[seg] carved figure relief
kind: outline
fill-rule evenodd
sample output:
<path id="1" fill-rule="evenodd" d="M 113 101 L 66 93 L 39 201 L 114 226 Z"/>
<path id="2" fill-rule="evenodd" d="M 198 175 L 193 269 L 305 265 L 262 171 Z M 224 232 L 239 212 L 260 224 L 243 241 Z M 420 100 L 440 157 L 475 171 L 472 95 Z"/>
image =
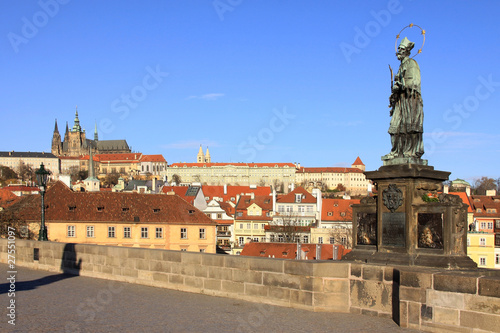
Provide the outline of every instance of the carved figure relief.
<path id="1" fill-rule="evenodd" d="M 388 188 L 384 189 L 382 193 L 382 197 L 384 205 L 392 212 L 396 210 L 402 205 L 403 201 L 403 194 L 401 190 L 402 189 L 397 188 L 396 184 L 389 184 Z"/>

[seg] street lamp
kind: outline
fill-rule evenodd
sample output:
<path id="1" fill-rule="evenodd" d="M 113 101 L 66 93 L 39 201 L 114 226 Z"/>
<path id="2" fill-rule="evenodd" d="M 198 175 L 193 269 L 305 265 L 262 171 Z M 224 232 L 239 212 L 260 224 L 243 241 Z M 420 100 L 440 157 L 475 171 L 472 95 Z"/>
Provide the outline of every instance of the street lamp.
<path id="1" fill-rule="evenodd" d="M 45 226 L 45 212 L 44 197 L 46 189 L 47 179 L 50 172 L 46 170 L 42 162 L 39 169 L 35 172 L 36 174 L 37 183 L 40 189 L 41 197 L 41 225 L 39 235 L 39 241 L 48 241 L 47 234 L 47 230 Z"/>

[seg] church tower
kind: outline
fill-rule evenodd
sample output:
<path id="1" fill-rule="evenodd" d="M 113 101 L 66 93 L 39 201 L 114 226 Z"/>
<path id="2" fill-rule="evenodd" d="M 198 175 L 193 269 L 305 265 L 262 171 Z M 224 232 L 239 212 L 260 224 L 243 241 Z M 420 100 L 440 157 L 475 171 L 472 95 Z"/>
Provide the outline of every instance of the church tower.
<path id="1" fill-rule="evenodd" d="M 202 149 L 202 148 L 201 144 L 199 150 L 197 157 L 197 163 L 205 163 L 205 156 Z"/>
<path id="2" fill-rule="evenodd" d="M 208 147 L 207 148 L 205 156 L 205 162 L 207 163 L 211 163 L 211 159 Z"/>
<path id="3" fill-rule="evenodd" d="M 99 191 L 100 189 L 100 182 L 95 176 L 95 171 L 93 157 L 91 148 L 89 148 L 89 161 L 88 176 L 89 177 L 84 180 L 86 191 L 91 192 Z"/>
<path id="4" fill-rule="evenodd" d="M 51 149 L 51 153 L 57 156 L 60 156 L 62 153 L 62 143 L 60 134 L 58 130 L 57 119 L 55 121 L 55 126 L 53 134 Z"/>

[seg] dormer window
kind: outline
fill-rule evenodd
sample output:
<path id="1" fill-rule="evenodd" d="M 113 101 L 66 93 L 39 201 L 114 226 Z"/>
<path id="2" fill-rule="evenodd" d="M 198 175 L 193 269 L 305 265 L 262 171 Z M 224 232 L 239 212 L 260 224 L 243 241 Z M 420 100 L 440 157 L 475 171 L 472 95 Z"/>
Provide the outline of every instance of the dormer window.
<path id="1" fill-rule="evenodd" d="M 328 212 L 328 214 L 327 212 L 328 216 L 333 216 L 333 212 Z"/>
<path id="2" fill-rule="evenodd" d="M 122 212 L 128 212 L 129 210 L 129 208 L 127 207 L 123 207 L 122 210 Z"/>
<path id="3" fill-rule="evenodd" d="M 302 199 L 302 194 L 296 194 L 295 197 L 295 202 L 300 203 Z"/>
<path id="4" fill-rule="evenodd" d="M 68 206 L 69 211 L 75 211 L 76 210 L 76 206 Z"/>
<path id="5" fill-rule="evenodd" d="M 160 212 L 160 208 L 154 208 L 153 211 L 155 213 L 159 213 Z"/>
<path id="6" fill-rule="evenodd" d="M 101 212 L 104 211 L 104 206 L 98 206 L 97 209 L 97 211 Z"/>

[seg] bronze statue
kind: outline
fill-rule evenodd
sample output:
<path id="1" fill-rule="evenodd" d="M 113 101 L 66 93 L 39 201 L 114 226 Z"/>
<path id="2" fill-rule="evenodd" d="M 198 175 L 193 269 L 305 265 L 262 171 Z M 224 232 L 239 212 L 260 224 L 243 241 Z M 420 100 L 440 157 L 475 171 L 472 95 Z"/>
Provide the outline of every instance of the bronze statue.
<path id="1" fill-rule="evenodd" d="M 396 55 L 401 62 L 399 69 L 391 85 L 392 89 L 389 100 L 391 109 L 390 113 L 391 119 L 390 126 L 388 131 L 391 137 L 392 148 L 390 153 L 382 157 L 383 160 L 389 160 L 402 157 L 419 159 L 424 154 L 423 139 L 423 102 L 421 96 L 421 83 L 420 70 L 416 61 L 409 56 L 415 44 L 405 37 L 401 42 L 398 48 Z"/>

